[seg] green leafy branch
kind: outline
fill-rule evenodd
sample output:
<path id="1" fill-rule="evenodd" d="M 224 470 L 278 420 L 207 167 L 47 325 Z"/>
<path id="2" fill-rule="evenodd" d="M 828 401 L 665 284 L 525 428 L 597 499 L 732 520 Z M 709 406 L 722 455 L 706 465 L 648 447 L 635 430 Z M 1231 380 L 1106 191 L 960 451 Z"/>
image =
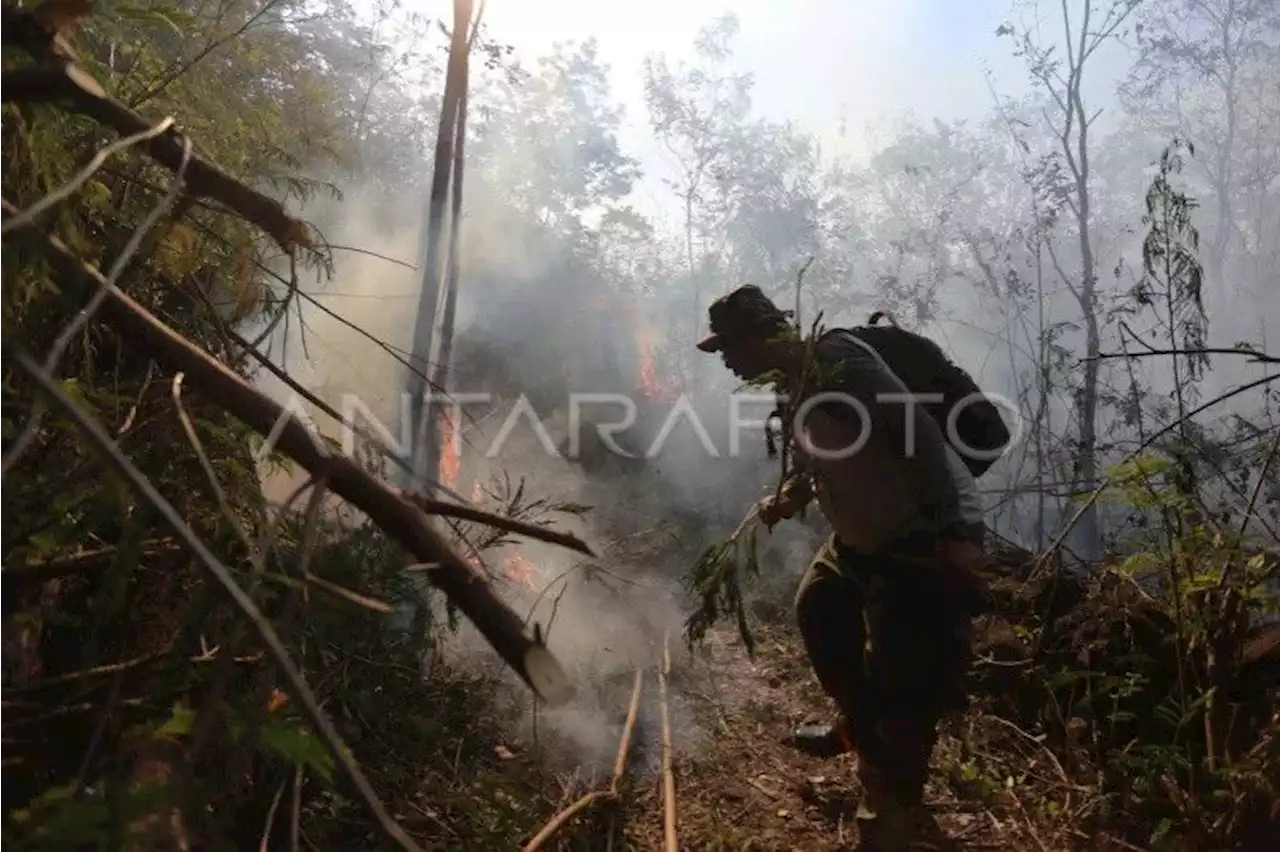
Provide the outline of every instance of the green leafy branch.
<path id="1" fill-rule="evenodd" d="M 724 615 L 731 614 L 735 617 L 740 635 L 749 655 L 754 654 L 755 642 L 748 626 L 742 591 L 743 575 L 759 577 L 758 544 L 759 519 L 757 507 L 753 508 L 729 537 L 704 549 L 686 582 L 687 588 L 700 599 L 700 606 L 685 622 L 685 637 L 690 647 L 703 640 L 708 630 Z"/>

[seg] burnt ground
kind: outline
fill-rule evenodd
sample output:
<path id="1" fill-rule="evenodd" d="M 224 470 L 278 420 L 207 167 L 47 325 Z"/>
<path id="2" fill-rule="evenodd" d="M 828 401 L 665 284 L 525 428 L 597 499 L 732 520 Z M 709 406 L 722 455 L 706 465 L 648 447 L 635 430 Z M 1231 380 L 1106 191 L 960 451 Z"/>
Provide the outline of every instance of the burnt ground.
<path id="1" fill-rule="evenodd" d="M 752 661 L 731 627 L 714 630 L 696 653 L 674 652 L 670 682 L 679 847 L 684 850 L 853 850 L 858 843 L 853 821 L 858 793 L 853 756 L 821 761 L 793 750 L 785 740 L 796 724 L 823 718 L 830 708 L 809 668 L 794 630 L 783 624 L 757 630 L 759 643 Z M 964 716 L 948 722 L 936 754 L 926 801 L 949 841 L 935 848 L 1056 850 L 1126 848 L 1085 835 L 1078 827 L 1081 814 L 1095 809 L 1097 801 L 1086 788 L 1071 785 L 1057 761 L 1030 734 L 974 708 Z M 662 785 L 660 780 L 656 674 L 651 670 L 646 677 L 628 780 L 619 812 L 600 807 L 574 821 L 543 849 L 580 850 L 663 849 Z M 561 775 L 561 808 L 591 787 L 607 785 L 607 770 L 571 788 Z M 630 683 L 619 691 L 620 718 L 625 713 Z"/>

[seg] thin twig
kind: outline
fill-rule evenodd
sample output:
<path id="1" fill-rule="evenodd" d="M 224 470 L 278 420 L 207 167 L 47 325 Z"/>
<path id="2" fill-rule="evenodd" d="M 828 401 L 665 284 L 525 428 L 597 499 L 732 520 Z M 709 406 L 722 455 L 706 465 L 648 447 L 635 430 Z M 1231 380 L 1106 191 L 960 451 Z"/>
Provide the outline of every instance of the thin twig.
<path id="1" fill-rule="evenodd" d="M 522 852 L 535 852 L 564 825 L 574 816 L 598 800 L 613 798 L 609 790 L 594 790 L 581 797 L 568 807 L 554 815 L 552 819 L 522 848 Z"/>
<path id="2" fill-rule="evenodd" d="M 181 425 L 211 487 L 224 516 L 242 543 L 246 546 L 249 558 L 256 572 L 260 574 L 266 570 L 263 555 L 241 523 L 238 515 L 233 509 L 199 437 L 193 421 L 182 403 L 182 385 L 185 373 L 177 372 L 171 382 L 171 396 Z"/>
<path id="3" fill-rule="evenodd" d="M 402 491 L 402 496 L 421 509 L 426 514 L 468 521 L 504 531 L 555 544 L 589 556 L 595 555 L 591 548 L 579 538 L 569 533 L 559 532 L 534 524 L 499 515 L 479 509 L 425 497 L 410 491 Z"/>
<path id="4" fill-rule="evenodd" d="M 83 572 L 99 563 L 108 561 L 114 557 L 118 551 L 116 544 L 43 560 L 4 566 L 2 574 L 8 591 L 9 584 L 29 585 L 60 577 Z M 180 552 L 181 548 L 173 538 L 147 539 L 138 545 L 138 557 L 153 557 Z"/>
<path id="5" fill-rule="evenodd" d="M 1046 743 L 1032 735 L 1013 722 L 995 715 L 988 714 L 988 718 L 1012 730 L 1028 741 L 1042 749 L 1056 769 L 1063 783 L 1070 788 L 1085 792 L 1089 792 L 1088 788 L 1082 787 L 1071 781 L 1060 761 Z"/>
<path id="6" fill-rule="evenodd" d="M 355 247 L 334 245 L 326 243 L 326 247 L 332 251 L 346 251 L 365 255 L 381 259 L 405 268 L 416 271 L 419 267 L 404 261 L 394 258 L 369 250 Z M 318 297 L 328 295 L 332 295 L 321 292 L 311 294 Z"/>
<path id="7" fill-rule="evenodd" d="M 304 575 L 307 581 L 351 602 L 376 612 L 384 614 L 391 614 L 394 610 L 392 606 L 384 602 L 356 592 L 318 576 L 308 570 Z"/>
<path id="8" fill-rule="evenodd" d="M 1132 359 L 1159 356 L 1175 356 L 1208 355 L 1212 354 L 1246 356 L 1254 363 L 1280 363 L 1280 356 L 1271 355 L 1257 350 L 1220 347 L 1205 347 L 1186 349 L 1158 349 L 1150 348 L 1145 351 L 1136 353 L 1100 353 L 1090 358 L 1082 358 L 1081 362 L 1092 360 L 1121 359 Z"/>

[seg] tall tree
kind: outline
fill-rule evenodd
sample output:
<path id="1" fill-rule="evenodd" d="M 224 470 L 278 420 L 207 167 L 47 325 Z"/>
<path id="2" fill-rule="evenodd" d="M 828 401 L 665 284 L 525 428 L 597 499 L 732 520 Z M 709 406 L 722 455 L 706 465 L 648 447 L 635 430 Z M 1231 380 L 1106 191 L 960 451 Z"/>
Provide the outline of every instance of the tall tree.
<path id="1" fill-rule="evenodd" d="M 695 42 L 696 63 L 671 65 L 664 55 L 650 57 L 645 60 L 645 92 L 651 126 L 671 160 L 676 175 L 667 182 L 679 198 L 683 214 L 684 259 L 687 269 L 689 292 L 690 341 L 699 333 L 702 321 L 704 292 L 710 264 L 720 247 L 714 243 L 722 233 L 715 212 L 723 214 L 726 198 L 714 199 L 713 185 L 718 179 L 725 190 L 733 186 L 727 179 L 733 155 L 730 144 L 749 115 L 752 76 L 734 72 L 731 67 L 733 44 L 740 26 L 735 14 L 726 13 L 701 30 Z"/>
<path id="2" fill-rule="evenodd" d="M 1092 131 L 1101 111 L 1091 107 L 1085 94 L 1086 72 L 1091 68 L 1100 48 L 1116 37 L 1140 0 L 1082 0 L 1076 4 L 1064 0 L 1060 8 L 1061 40 L 1045 41 L 1036 27 L 1001 26 L 996 33 L 1015 38 L 1015 54 L 1024 59 L 1032 81 L 1047 100 L 1042 118 L 1055 141 L 1054 156 L 1046 161 L 1046 173 L 1056 185 L 1056 193 L 1068 211 L 1075 233 L 1078 255 L 1074 269 L 1069 268 L 1067 260 L 1050 242 L 1049 251 L 1057 276 L 1077 302 L 1084 328 L 1084 366 L 1080 385 L 1075 391 L 1077 456 L 1075 482 L 1077 491 L 1092 492 L 1098 484 L 1098 448 L 1100 323 L 1098 293 L 1099 265 L 1095 242 L 1091 156 L 1095 142 Z M 1102 539 L 1096 504 L 1090 504 L 1079 520 L 1079 537 L 1089 556 L 1096 555 Z"/>
<path id="3" fill-rule="evenodd" d="M 437 372 L 434 357 L 439 345 L 436 335 L 437 314 L 444 300 L 443 275 L 446 271 L 441 252 L 445 245 L 446 206 L 451 181 L 459 179 L 455 172 L 455 149 L 458 144 L 457 128 L 465 109 L 473 0 L 455 0 L 449 59 L 434 156 L 432 179 L 427 208 L 422 288 L 419 300 L 412 358 L 413 371 L 408 380 L 414 432 L 411 487 L 422 492 L 426 482 L 438 480 L 437 471 L 440 454 L 437 410 L 426 404 L 427 399 L 443 390 L 431 385 L 427 379 Z M 450 221 L 450 229 L 459 228 L 458 221 Z"/>
<path id="4" fill-rule="evenodd" d="M 607 65 L 602 62 L 596 40 L 589 39 L 581 43 L 558 43 L 550 54 L 538 59 L 533 73 L 492 77 L 477 95 L 480 113 L 476 120 L 474 151 L 486 190 L 550 230 L 568 235 L 582 228 L 586 216 L 605 212 L 629 194 L 639 173 L 638 162 L 623 153 L 618 137 L 623 112 L 610 91 Z"/>
<path id="5" fill-rule="evenodd" d="M 1149 0 L 1141 10 L 1136 31 L 1139 54 L 1121 90 L 1129 110 L 1164 141 L 1176 135 L 1191 141 L 1199 153 L 1189 164 L 1200 174 L 1213 215 L 1206 240 L 1206 273 L 1211 295 L 1225 305 L 1232 298 L 1250 293 L 1250 271 L 1249 257 L 1263 251 L 1269 241 L 1257 227 L 1277 224 L 1275 178 L 1280 175 L 1280 156 L 1274 141 L 1280 134 L 1280 110 L 1275 97 L 1275 82 L 1280 72 L 1280 6 L 1272 0 Z"/>

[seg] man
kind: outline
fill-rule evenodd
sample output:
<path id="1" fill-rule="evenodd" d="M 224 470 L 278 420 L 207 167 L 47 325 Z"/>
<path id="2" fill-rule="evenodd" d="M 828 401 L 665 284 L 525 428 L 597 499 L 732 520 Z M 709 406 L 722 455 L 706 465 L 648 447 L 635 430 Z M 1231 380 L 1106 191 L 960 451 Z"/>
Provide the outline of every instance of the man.
<path id="1" fill-rule="evenodd" d="M 794 515 L 815 497 L 834 531 L 801 581 L 796 600 L 797 621 L 818 680 L 840 710 L 833 725 L 802 728 L 795 734 L 797 746 L 820 757 L 856 750 L 864 796 L 858 813 L 864 850 L 908 849 L 931 822 L 923 807 L 923 789 L 940 718 L 964 705 L 971 618 L 980 593 L 971 567 L 980 555 L 984 520 L 973 477 L 932 418 L 906 401 L 908 390 L 874 350 L 848 331 L 835 330 L 810 341 L 800 339 L 783 313 L 756 287 L 738 289 L 710 305 L 710 334 L 697 345 L 703 352 L 720 353 L 727 367 L 743 380 L 770 380 L 786 395 L 801 472 L 784 484 L 780 499 L 765 497 L 758 506 L 761 520 L 769 527 Z"/>

